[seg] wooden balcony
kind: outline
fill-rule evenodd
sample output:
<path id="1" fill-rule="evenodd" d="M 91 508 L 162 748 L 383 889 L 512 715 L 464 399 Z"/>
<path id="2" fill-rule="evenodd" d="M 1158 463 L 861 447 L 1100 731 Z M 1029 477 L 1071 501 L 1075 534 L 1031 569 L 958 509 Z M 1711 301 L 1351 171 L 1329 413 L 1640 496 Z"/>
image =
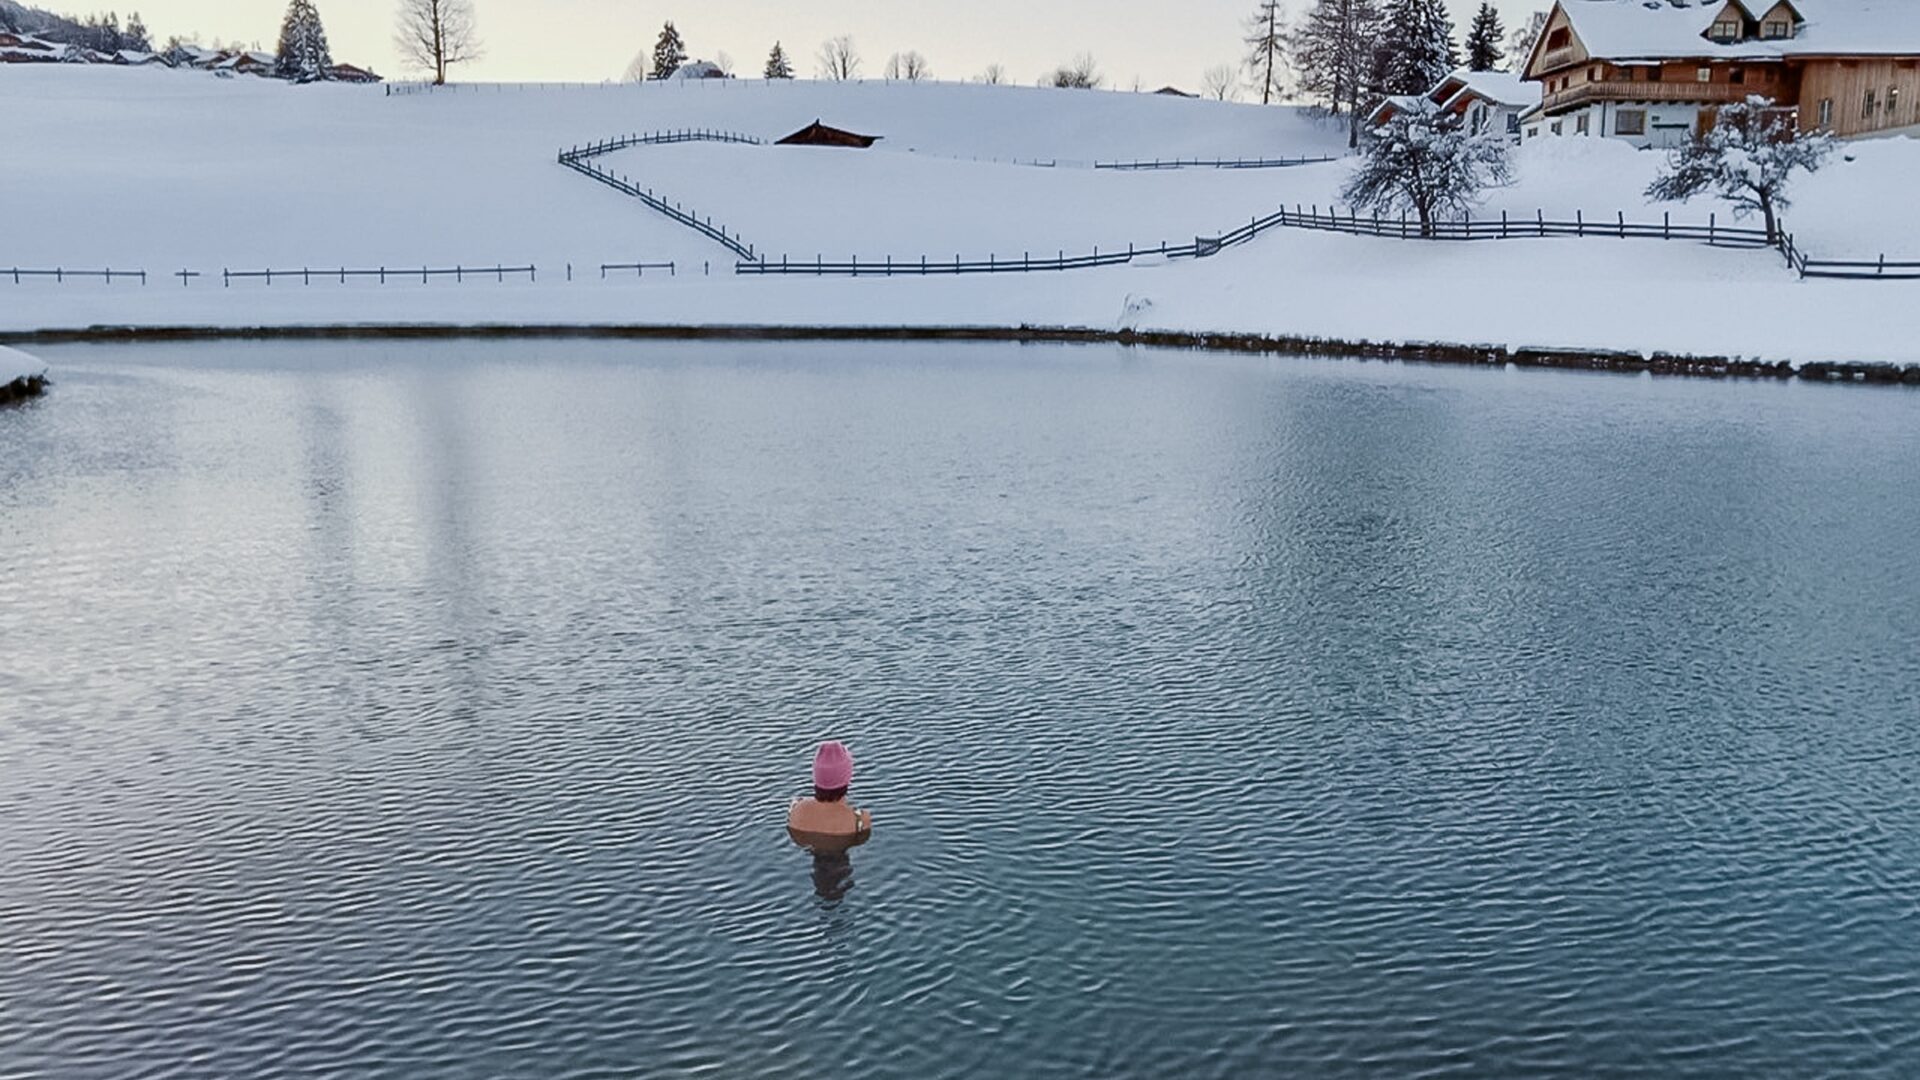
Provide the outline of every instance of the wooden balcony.
<path id="1" fill-rule="evenodd" d="M 1757 86 L 1716 82 L 1707 83 L 1680 81 L 1608 81 L 1579 84 L 1557 93 L 1549 93 L 1544 96 L 1544 108 L 1548 113 L 1594 102 L 1621 102 L 1642 101 L 1656 103 L 1718 104 L 1743 101 L 1751 95 L 1773 96 Z"/>

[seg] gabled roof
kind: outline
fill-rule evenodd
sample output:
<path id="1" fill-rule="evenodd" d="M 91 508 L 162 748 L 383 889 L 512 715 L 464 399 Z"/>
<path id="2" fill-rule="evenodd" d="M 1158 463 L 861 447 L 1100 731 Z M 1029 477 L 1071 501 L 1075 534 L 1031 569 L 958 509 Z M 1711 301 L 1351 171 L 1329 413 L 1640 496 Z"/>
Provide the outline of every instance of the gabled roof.
<path id="1" fill-rule="evenodd" d="M 798 145 L 831 146 L 868 149 L 882 137 L 861 135 L 827 126 L 817 120 L 806 127 L 778 141 L 775 145 Z"/>
<path id="2" fill-rule="evenodd" d="M 1519 108 L 1525 108 L 1540 102 L 1542 94 L 1538 85 L 1526 82 L 1518 73 L 1491 71 L 1478 72 L 1461 69 L 1452 73 L 1435 88 L 1428 96 L 1443 107 L 1453 106 L 1464 96 L 1476 97 L 1496 104 Z"/>
<path id="3" fill-rule="evenodd" d="M 1920 56 L 1920 4 L 1909 0 L 1792 0 L 1789 6 L 1806 20 L 1794 37 L 1783 39 L 1755 38 L 1726 43 L 1712 41 L 1705 35 L 1730 0 L 1559 0 L 1557 7 L 1566 13 L 1576 36 L 1593 58 L 1606 60 L 1695 59 L 1762 60 L 1802 56 L 1859 55 Z M 1731 0 L 1757 23 L 1778 5 L 1768 0 Z M 1536 48 L 1536 55 L 1544 49 L 1544 40 Z"/>

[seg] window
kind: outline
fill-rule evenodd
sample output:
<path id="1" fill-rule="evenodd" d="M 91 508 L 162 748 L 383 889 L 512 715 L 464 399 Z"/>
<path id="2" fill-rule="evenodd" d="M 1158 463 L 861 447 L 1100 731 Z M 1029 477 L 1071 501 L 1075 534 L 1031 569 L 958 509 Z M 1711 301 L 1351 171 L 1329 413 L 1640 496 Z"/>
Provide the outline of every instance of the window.
<path id="1" fill-rule="evenodd" d="M 1714 23 L 1709 36 L 1716 41 L 1723 42 L 1737 41 L 1740 37 L 1740 24 L 1736 21 L 1719 21 Z"/>
<path id="2" fill-rule="evenodd" d="M 1897 115 L 1900 95 L 1899 86 L 1889 86 L 1887 94 L 1886 111 L 1890 119 Z"/>
<path id="3" fill-rule="evenodd" d="M 1602 68 L 1596 65 L 1589 68 L 1587 73 L 1588 81 L 1593 82 L 1601 81 L 1602 77 Z"/>
<path id="4" fill-rule="evenodd" d="M 1863 119 L 1871 120 L 1875 112 L 1877 100 L 1875 90 L 1869 89 L 1864 92 L 1863 111 Z"/>
<path id="5" fill-rule="evenodd" d="M 1520 133 L 1521 128 L 1519 115 L 1514 113 L 1509 113 L 1506 118 L 1506 130 L 1509 135 L 1516 135 Z M 1533 133 L 1537 135 L 1537 128 Z"/>
<path id="6" fill-rule="evenodd" d="M 1551 133 L 1557 136 L 1563 134 L 1563 121 L 1558 120 L 1551 122 L 1550 129 Z"/>
<path id="7" fill-rule="evenodd" d="M 1646 133 L 1647 113 L 1643 110 L 1628 110 L 1622 109 L 1616 115 L 1615 134 L 1623 136 L 1642 136 Z"/>
<path id="8" fill-rule="evenodd" d="M 1552 30 L 1548 35 L 1546 45 L 1549 51 L 1556 50 L 1567 47 L 1571 41 L 1571 34 L 1568 28 L 1563 27 Z"/>
<path id="9" fill-rule="evenodd" d="M 1710 83 L 1712 80 L 1712 69 L 1708 67 L 1699 67 L 1696 73 L 1696 81 L 1700 83 Z"/>
<path id="10" fill-rule="evenodd" d="M 1763 37 L 1773 39 L 1783 39 L 1791 36 L 1791 24 L 1782 20 L 1774 20 L 1766 22 L 1763 28 Z"/>
<path id="11" fill-rule="evenodd" d="M 1590 134 L 1590 117 L 1588 113 L 1583 112 L 1576 117 L 1576 134 L 1582 135 L 1586 135 Z"/>
<path id="12" fill-rule="evenodd" d="M 1644 70 L 1646 73 L 1646 80 L 1651 82 L 1660 80 L 1662 68 L 1658 65 L 1654 65 Z"/>
<path id="13" fill-rule="evenodd" d="M 1834 103 L 1832 99 L 1821 99 L 1818 107 L 1819 127 L 1824 129 L 1832 126 L 1834 110 Z"/>
<path id="14" fill-rule="evenodd" d="M 1745 69 L 1736 67 L 1729 69 L 1729 83 L 1736 85 L 1744 85 L 1745 81 Z"/>

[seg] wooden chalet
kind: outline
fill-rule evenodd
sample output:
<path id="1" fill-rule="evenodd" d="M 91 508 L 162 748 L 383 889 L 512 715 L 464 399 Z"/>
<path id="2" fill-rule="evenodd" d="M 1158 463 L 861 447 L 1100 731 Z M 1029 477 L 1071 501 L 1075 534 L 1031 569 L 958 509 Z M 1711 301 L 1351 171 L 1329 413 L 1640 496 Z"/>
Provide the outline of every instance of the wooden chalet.
<path id="1" fill-rule="evenodd" d="M 1849 137 L 1920 125 L 1920 4 L 1899 0 L 1558 0 L 1524 68 L 1524 78 L 1542 85 L 1541 109 L 1522 120 L 1526 139 L 1553 135 L 1621 138 L 1643 147 L 1677 145 L 1708 124 L 1719 106 L 1759 96 L 1796 112 L 1800 127 Z"/>
<path id="2" fill-rule="evenodd" d="M 830 127 L 817 120 L 805 128 L 777 141 L 776 145 L 803 145 L 866 149 L 871 147 L 883 137 L 861 135 Z"/>

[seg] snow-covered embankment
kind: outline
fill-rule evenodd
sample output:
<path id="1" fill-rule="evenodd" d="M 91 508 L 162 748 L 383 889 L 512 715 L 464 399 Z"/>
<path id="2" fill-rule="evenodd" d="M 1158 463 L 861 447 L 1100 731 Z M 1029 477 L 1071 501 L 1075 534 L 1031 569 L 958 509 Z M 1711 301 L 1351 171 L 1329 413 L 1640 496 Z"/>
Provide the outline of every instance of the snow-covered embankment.
<path id="1" fill-rule="evenodd" d="M 47 383 L 46 366 L 35 358 L 18 350 L 0 346 L 0 405 L 38 395 L 43 392 Z"/>

